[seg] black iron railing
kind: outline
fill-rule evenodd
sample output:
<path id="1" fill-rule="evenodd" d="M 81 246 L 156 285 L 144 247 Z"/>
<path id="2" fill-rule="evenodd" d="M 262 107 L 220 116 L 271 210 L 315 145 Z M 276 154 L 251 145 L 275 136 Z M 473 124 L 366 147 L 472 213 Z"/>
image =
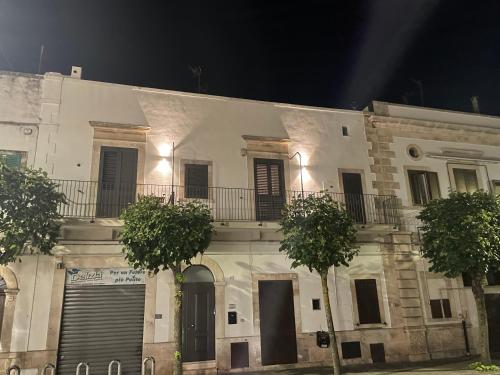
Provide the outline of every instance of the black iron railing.
<path id="1" fill-rule="evenodd" d="M 276 221 L 280 219 L 282 210 L 285 204 L 301 197 L 302 193 L 298 191 L 267 191 L 243 188 L 178 186 L 176 185 L 136 184 L 129 186 L 99 183 L 94 181 L 60 180 L 54 180 L 58 185 L 58 190 L 66 195 L 67 203 L 60 205 L 59 210 L 60 214 L 65 217 L 84 218 L 118 218 L 122 210 L 142 196 L 155 196 L 166 203 L 193 200 L 198 200 L 204 203 L 210 208 L 215 221 Z M 358 224 L 399 224 L 400 217 L 399 206 L 399 200 L 394 196 L 384 195 L 329 193 L 335 201 L 341 202 Z M 304 195 L 317 194 L 324 194 L 316 192 L 304 192 Z"/>

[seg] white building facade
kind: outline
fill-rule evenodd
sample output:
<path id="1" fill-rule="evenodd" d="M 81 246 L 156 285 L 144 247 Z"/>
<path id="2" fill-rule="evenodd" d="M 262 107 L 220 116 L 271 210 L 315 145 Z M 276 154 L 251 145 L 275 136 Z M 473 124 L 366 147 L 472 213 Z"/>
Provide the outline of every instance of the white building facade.
<path id="1" fill-rule="evenodd" d="M 140 195 L 153 194 L 167 201 L 202 200 L 211 208 L 217 232 L 209 249 L 186 269 L 183 358 L 187 373 L 238 372 L 329 364 L 330 351 L 317 343 L 317 331 L 326 330 L 319 276 L 304 269 L 291 269 L 289 260 L 279 252 L 279 215 L 284 204 L 303 192 L 327 190 L 344 203 L 357 222 L 360 252 L 350 266 L 330 270 L 330 295 L 343 365 L 410 361 L 459 356 L 475 352 L 477 321 L 472 294 L 461 278 L 451 280 L 429 272 L 427 263 L 419 257 L 416 212 L 426 200 L 446 196 L 449 187 L 464 190 L 484 189 L 498 192 L 500 177 L 500 118 L 374 102 L 366 111 L 351 111 L 244 100 L 88 81 L 53 73 L 41 76 L 2 72 L 0 76 L 0 156 L 14 167 L 42 168 L 57 182 L 69 201 L 60 208 L 64 218 L 60 239 L 51 256 L 32 255 L 0 269 L 4 298 L 0 359 L 2 369 L 17 364 L 27 373 L 36 373 L 52 362 L 60 374 L 74 372 L 78 362 L 88 362 L 92 372 L 104 372 L 111 360 L 120 359 L 124 373 L 138 373 L 143 358 L 154 357 L 158 373 L 170 374 L 173 358 L 173 280 L 170 272 L 149 275 L 129 269 L 119 242 L 119 212 Z M 495 274 L 487 291 L 492 319 L 499 310 Z"/>

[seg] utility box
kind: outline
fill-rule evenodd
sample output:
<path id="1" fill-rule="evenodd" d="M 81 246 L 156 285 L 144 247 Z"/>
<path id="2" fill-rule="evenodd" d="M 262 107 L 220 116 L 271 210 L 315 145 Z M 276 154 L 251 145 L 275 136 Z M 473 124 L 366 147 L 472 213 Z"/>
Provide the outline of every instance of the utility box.
<path id="1" fill-rule="evenodd" d="M 317 340 L 317 346 L 323 348 L 328 348 L 330 345 L 330 340 L 329 333 L 325 331 L 318 331 L 316 332 Z"/>

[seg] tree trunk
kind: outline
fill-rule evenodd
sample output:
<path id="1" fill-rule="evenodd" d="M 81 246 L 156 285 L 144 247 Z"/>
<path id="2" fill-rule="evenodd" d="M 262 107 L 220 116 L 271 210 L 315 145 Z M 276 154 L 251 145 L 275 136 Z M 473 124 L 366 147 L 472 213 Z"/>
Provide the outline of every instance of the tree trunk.
<path id="1" fill-rule="evenodd" d="M 331 347 L 334 375 L 341 375 L 341 370 L 340 359 L 339 354 L 333 321 L 328 288 L 328 271 L 320 274 L 322 287 L 324 305 L 330 340 L 330 349 Z"/>
<path id="2" fill-rule="evenodd" d="M 174 362 L 174 375 L 182 375 L 182 276 L 180 264 L 177 264 L 172 270 L 174 277 L 174 284 L 175 288 L 174 295 L 175 300 L 174 303 L 174 341 L 175 345 Z"/>
<path id="3" fill-rule="evenodd" d="M 475 300 L 477 308 L 479 327 L 479 349 L 481 361 L 484 364 L 490 364 L 491 360 L 489 346 L 489 342 L 488 325 L 484 293 L 483 285 L 485 285 L 485 279 L 484 275 L 478 275 L 472 277 L 472 290 Z"/>

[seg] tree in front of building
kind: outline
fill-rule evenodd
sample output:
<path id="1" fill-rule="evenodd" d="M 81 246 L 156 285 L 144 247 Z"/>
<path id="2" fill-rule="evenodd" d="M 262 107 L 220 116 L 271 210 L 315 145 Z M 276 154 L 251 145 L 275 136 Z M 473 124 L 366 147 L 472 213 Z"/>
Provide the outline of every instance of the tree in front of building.
<path id="1" fill-rule="evenodd" d="M 428 258 L 431 264 L 430 271 L 441 273 L 448 277 L 455 278 L 464 273 L 470 277 L 472 282 L 472 290 L 477 307 L 479 324 L 479 349 L 482 363 L 486 364 L 491 363 L 489 347 L 488 326 L 484 294 L 487 270 L 500 268 L 500 198 L 481 191 L 471 193 L 451 192 L 448 198 L 430 201 L 417 217 L 422 221 L 422 243 L 421 250 L 424 257 Z"/>
<path id="2" fill-rule="evenodd" d="M 328 287 L 328 275 L 331 267 L 348 266 L 351 261 L 358 251 L 355 242 L 356 231 L 353 220 L 343 206 L 338 202 L 334 201 L 331 195 L 326 192 L 316 195 L 312 195 L 294 200 L 285 207 L 281 221 L 282 230 L 284 237 L 281 243 L 280 250 L 286 253 L 287 257 L 291 259 L 293 268 L 304 266 L 311 271 L 315 271 L 320 275 L 327 323 L 332 354 L 334 374 L 337 375 L 341 373 L 340 359 L 332 316 Z"/>
<path id="3" fill-rule="evenodd" d="M 37 251 L 43 254 L 49 254 L 56 242 L 60 228 L 58 205 L 66 202 L 64 194 L 57 192 L 57 185 L 48 178 L 46 173 L 40 170 L 10 168 L 0 160 L 0 264 L 5 265 L 16 260 L 19 256 Z"/>
<path id="4" fill-rule="evenodd" d="M 174 329 L 175 352 L 174 357 L 174 375 L 182 374 L 182 290 L 183 276 L 181 267 L 183 263 L 188 265 L 192 259 L 199 254 L 203 254 L 209 245 L 214 231 L 211 214 L 207 206 L 196 202 L 174 204 L 164 204 L 158 197 L 146 196 L 139 199 L 136 203 L 129 206 L 121 215 L 124 225 L 121 237 L 126 258 L 132 267 L 144 269 L 156 273 L 160 271 L 169 269 L 173 274 L 175 288 Z"/>

